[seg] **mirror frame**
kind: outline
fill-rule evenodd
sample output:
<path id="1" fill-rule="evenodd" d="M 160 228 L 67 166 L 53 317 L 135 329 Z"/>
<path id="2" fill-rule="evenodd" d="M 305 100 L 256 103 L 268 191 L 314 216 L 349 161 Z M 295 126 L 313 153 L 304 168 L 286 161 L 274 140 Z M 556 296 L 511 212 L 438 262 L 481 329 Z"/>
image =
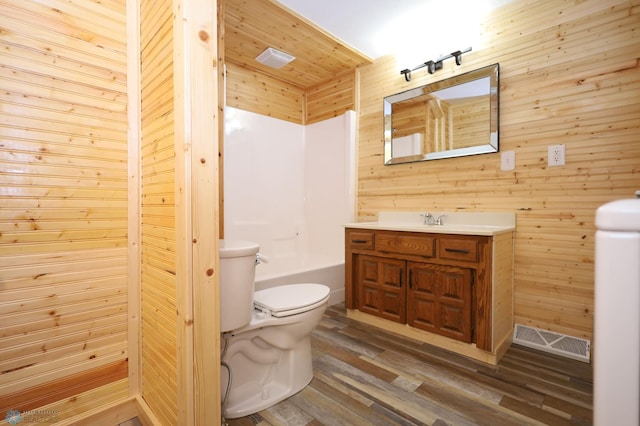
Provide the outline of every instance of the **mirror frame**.
<path id="1" fill-rule="evenodd" d="M 389 165 L 473 155 L 499 152 L 499 64 L 497 63 L 482 68 L 412 89 L 383 98 L 384 140 L 384 165 Z M 487 77 L 490 79 L 490 91 L 489 95 L 490 110 L 489 125 L 490 133 L 489 140 L 484 143 L 475 146 L 422 154 L 399 157 L 393 157 L 392 135 L 394 130 L 393 125 L 392 108 L 394 103 L 404 101 L 430 93 L 460 85 Z"/>

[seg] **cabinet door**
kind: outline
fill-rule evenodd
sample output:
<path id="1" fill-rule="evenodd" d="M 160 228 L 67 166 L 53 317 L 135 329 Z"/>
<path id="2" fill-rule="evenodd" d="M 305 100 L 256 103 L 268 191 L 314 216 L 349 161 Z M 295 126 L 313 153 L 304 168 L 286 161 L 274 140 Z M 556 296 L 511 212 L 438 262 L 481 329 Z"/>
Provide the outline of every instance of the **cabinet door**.
<path id="1" fill-rule="evenodd" d="M 408 262 L 409 277 L 408 302 L 408 324 L 417 328 L 454 338 L 466 342 L 472 342 L 472 271 L 466 268 L 420 263 Z"/>
<path id="2" fill-rule="evenodd" d="M 358 262 L 358 307 L 360 311 L 398 322 L 405 323 L 406 319 L 406 261 L 363 255 L 358 255 Z"/>

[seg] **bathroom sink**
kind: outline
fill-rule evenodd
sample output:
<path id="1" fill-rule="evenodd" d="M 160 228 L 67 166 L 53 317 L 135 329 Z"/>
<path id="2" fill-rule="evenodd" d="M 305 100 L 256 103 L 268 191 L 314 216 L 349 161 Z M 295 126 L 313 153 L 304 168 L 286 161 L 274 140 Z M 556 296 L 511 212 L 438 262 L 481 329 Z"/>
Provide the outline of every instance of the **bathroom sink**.
<path id="1" fill-rule="evenodd" d="M 513 231 L 515 229 L 510 226 L 488 225 L 458 224 L 431 225 L 378 222 L 366 222 L 346 225 L 352 227 L 368 229 L 387 230 L 414 232 L 435 233 L 457 234 L 470 235 L 494 235 L 505 232 Z"/>
<path id="2" fill-rule="evenodd" d="M 420 213 L 412 212 L 381 212 L 377 222 L 364 222 L 348 224 L 344 227 L 367 229 L 433 233 L 491 236 L 506 232 L 511 232 L 515 230 L 515 215 L 511 213 L 438 213 L 433 216 L 443 216 L 443 224 L 423 224 L 423 218 Z"/>

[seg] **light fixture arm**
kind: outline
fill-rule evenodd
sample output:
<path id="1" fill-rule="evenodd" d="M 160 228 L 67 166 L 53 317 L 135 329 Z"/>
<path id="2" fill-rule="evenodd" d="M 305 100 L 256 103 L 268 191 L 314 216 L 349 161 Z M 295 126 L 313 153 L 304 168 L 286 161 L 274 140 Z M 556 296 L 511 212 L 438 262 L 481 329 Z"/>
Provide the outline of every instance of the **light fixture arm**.
<path id="1" fill-rule="evenodd" d="M 434 61 L 432 60 L 427 61 L 419 65 L 412 69 L 405 69 L 400 72 L 408 83 L 411 79 L 411 72 L 422 68 L 427 67 L 429 74 L 433 74 L 434 72 L 443 68 L 443 61 L 451 58 L 455 58 L 456 65 L 461 65 L 462 61 L 462 54 L 469 52 L 473 49 L 469 47 L 465 49 L 452 52 L 451 54 L 441 57 Z"/>

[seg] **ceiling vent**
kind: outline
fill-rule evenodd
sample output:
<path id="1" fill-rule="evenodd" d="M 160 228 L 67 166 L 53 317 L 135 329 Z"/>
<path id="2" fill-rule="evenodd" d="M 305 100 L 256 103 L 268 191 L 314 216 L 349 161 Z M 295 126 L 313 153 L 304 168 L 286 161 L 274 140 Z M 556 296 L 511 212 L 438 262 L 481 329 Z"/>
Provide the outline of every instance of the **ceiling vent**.
<path id="1" fill-rule="evenodd" d="M 295 57 L 288 54 L 284 52 L 277 50 L 273 48 L 267 48 L 259 55 L 255 59 L 264 65 L 277 69 L 279 69 L 295 59 Z"/>

